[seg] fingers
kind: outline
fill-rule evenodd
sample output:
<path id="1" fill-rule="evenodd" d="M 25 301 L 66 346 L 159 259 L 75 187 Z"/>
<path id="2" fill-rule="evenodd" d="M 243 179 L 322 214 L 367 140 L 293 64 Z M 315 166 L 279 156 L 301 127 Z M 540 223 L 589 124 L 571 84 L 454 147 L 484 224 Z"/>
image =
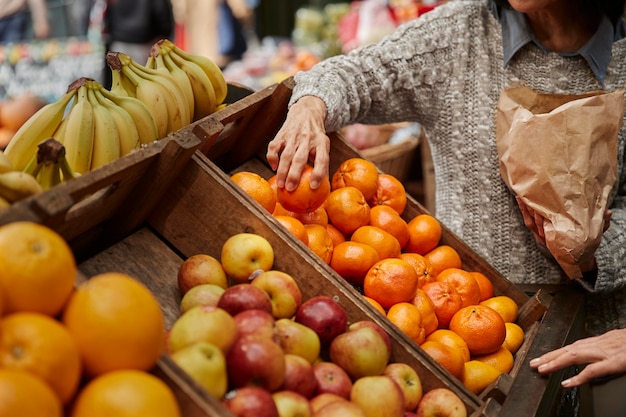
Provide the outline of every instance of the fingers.
<path id="1" fill-rule="evenodd" d="M 610 221 L 613 213 L 612 210 L 606 210 L 604 214 L 603 223 L 603 232 L 606 232 L 608 229 L 610 225 Z"/>

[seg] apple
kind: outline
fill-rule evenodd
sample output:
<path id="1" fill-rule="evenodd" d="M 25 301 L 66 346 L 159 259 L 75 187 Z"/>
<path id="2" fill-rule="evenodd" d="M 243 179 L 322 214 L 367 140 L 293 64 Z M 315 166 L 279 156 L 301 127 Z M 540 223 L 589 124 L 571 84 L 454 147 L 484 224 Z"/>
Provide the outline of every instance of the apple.
<path id="1" fill-rule="evenodd" d="M 319 358 L 321 347 L 320 339 L 317 333 L 308 327 L 291 319 L 283 318 L 275 321 L 275 333 L 279 343 L 285 353 L 295 354 L 304 358 L 311 363 L 315 361 Z"/>
<path id="2" fill-rule="evenodd" d="M 177 276 L 178 285 L 179 289 L 183 295 L 193 287 L 203 284 L 213 284 L 225 289 L 228 285 L 227 277 L 220 261 L 213 257 L 207 254 L 196 254 L 186 259 L 179 268 Z"/>
<path id="3" fill-rule="evenodd" d="M 258 270 L 267 271 L 272 268 L 274 260 L 274 253 L 273 248 L 269 241 L 262 236 L 252 233 L 239 233 L 229 237 L 222 246 L 221 255 L 221 263 L 227 276 L 238 283 L 248 282 L 251 275 Z"/>
<path id="4" fill-rule="evenodd" d="M 332 298 L 324 295 L 319 295 L 308 299 L 301 304 L 296 313 L 294 318 L 296 322 L 300 323 L 312 329 L 318 334 L 322 348 L 328 346 L 333 338 L 347 330 L 348 317 L 346 312 L 341 305 Z"/>
<path id="5" fill-rule="evenodd" d="M 264 388 L 252 386 L 242 387 L 227 393 L 222 404 L 236 417 L 280 417 L 271 392 Z"/>
<path id="6" fill-rule="evenodd" d="M 328 392 L 324 392 L 316 395 L 309 400 L 312 410 L 314 414 L 318 411 L 324 406 L 332 402 L 339 401 L 349 402 L 350 401 L 346 398 L 333 393 Z"/>
<path id="7" fill-rule="evenodd" d="M 423 394 L 423 390 L 421 380 L 416 370 L 411 366 L 406 363 L 398 362 L 394 363 L 389 363 L 383 371 L 383 375 L 389 376 L 391 378 L 398 384 L 403 392 L 405 401 L 405 411 L 414 412 Z"/>
<path id="8" fill-rule="evenodd" d="M 171 355 L 172 360 L 183 370 L 193 378 L 200 385 L 211 394 L 220 400 L 225 394 L 228 387 L 226 362 L 225 357 L 221 349 L 212 343 L 202 342 L 196 342 L 177 351 Z"/>
<path id="9" fill-rule="evenodd" d="M 258 274 L 251 282 L 251 284 L 265 291 L 268 295 L 271 301 L 272 307 L 272 313 L 276 319 L 285 318 L 292 318 L 295 314 L 302 301 L 302 295 L 299 286 L 292 276 L 284 272 L 276 270 L 271 270 Z"/>
<path id="10" fill-rule="evenodd" d="M 280 388 L 284 382 L 285 374 L 285 361 L 284 354 L 281 347 L 271 339 L 255 335 L 247 335 L 237 339 L 226 356 L 229 383 L 233 389 L 250 385 L 260 386 L 272 392 Z"/>
<path id="11" fill-rule="evenodd" d="M 250 335 L 257 335 L 276 340 L 277 336 L 275 334 L 275 320 L 271 313 L 264 310 L 252 309 L 242 311 L 233 316 L 239 331 L 239 336 Z"/>
<path id="12" fill-rule="evenodd" d="M 249 283 L 241 283 L 230 286 L 226 289 L 218 301 L 218 306 L 226 311 L 231 315 L 235 315 L 240 312 L 245 310 L 254 309 L 263 310 L 272 313 L 272 306 L 271 301 L 267 293 L 259 288 L 254 286 Z"/>
<path id="13" fill-rule="evenodd" d="M 180 303 L 181 314 L 193 307 L 198 305 L 213 306 L 217 306 L 218 301 L 222 294 L 224 293 L 225 289 L 215 284 L 199 284 L 189 289 L 183 296 Z"/>
<path id="14" fill-rule="evenodd" d="M 290 354 L 285 354 L 285 376 L 281 390 L 288 390 L 296 392 L 307 398 L 311 398 L 315 394 L 316 386 L 316 381 L 313 370 L 313 365 L 301 356 Z"/>
<path id="15" fill-rule="evenodd" d="M 399 386 L 390 377 L 382 375 L 375 375 L 373 376 L 365 376 L 354 381 L 350 395 L 350 400 L 361 407 L 367 417 L 381 416 L 390 417 L 403 417 L 405 412 L 403 393 Z"/>
<path id="16" fill-rule="evenodd" d="M 316 381 L 316 395 L 324 393 L 332 393 L 348 400 L 349 398 L 353 383 L 349 375 L 338 365 L 332 362 L 326 361 L 315 362 L 313 366 L 313 370 Z"/>
<path id="17" fill-rule="evenodd" d="M 235 320 L 231 315 L 221 308 L 210 306 L 195 306 L 177 318 L 171 328 L 168 339 L 169 345 L 169 352 L 173 353 L 183 348 L 196 342 L 204 341 L 214 344 L 220 348 L 225 355 L 228 352 L 238 336 L 238 329 Z"/>
<path id="18" fill-rule="evenodd" d="M 392 343 L 391 338 L 384 328 L 375 322 L 370 320 L 360 320 L 349 325 L 349 330 L 355 330 L 362 327 L 370 327 L 378 332 L 384 340 L 387 346 L 389 351 L 390 356 L 392 352 Z"/>
<path id="19" fill-rule="evenodd" d="M 331 361 L 337 364 L 346 371 L 353 381 L 361 377 L 379 375 L 383 372 L 388 363 L 390 357 L 389 350 L 384 340 L 376 330 L 370 327 L 363 326 L 353 330 L 349 330 L 335 337 L 332 341 L 329 348 L 329 354 Z"/>
<path id="20" fill-rule="evenodd" d="M 347 400 L 342 401 L 337 401 L 327 404 L 314 413 L 312 417 L 367 417 L 365 413 L 361 407 L 357 404 Z"/>
<path id="21" fill-rule="evenodd" d="M 467 417 L 467 410 L 465 405 L 456 393 L 449 389 L 445 388 L 434 388 L 425 393 L 419 403 L 416 410 L 416 415 L 419 417 L 433 417 L 437 416 L 456 417 Z"/>
<path id="22" fill-rule="evenodd" d="M 312 413 L 311 407 L 307 398 L 297 392 L 286 390 L 280 390 L 273 393 L 272 396 L 278 410 L 280 417 L 310 417 Z"/>

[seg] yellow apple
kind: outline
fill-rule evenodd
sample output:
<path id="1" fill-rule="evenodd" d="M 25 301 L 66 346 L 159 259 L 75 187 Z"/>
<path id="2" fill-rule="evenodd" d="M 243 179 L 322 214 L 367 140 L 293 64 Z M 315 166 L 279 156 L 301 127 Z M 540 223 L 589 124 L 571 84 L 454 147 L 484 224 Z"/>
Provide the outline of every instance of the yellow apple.
<path id="1" fill-rule="evenodd" d="M 248 282 L 252 274 L 260 270 L 267 271 L 272 268 L 274 260 L 274 253 L 273 248 L 268 240 L 262 236 L 252 233 L 238 233 L 228 238 L 222 246 L 221 255 L 221 264 L 228 277 L 239 283 Z"/>

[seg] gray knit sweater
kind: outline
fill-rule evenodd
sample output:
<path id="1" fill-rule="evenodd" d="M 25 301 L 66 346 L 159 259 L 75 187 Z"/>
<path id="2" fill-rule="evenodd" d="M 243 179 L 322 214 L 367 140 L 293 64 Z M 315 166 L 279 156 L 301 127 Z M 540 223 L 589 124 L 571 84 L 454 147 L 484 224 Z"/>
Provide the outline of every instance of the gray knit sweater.
<path id="1" fill-rule="evenodd" d="M 406 24 L 376 46 L 372 45 L 345 56 L 328 59 L 307 72 L 297 73 L 292 102 L 305 95 L 314 95 L 323 99 L 328 107 L 327 130 L 334 131 L 353 122 L 378 124 L 402 121 L 417 121 L 427 130 L 436 176 L 436 217 L 513 283 L 558 284 L 568 280 L 554 261 L 545 257 L 538 248 L 532 234 L 524 225 L 520 211 L 512 194 L 501 179 L 495 139 L 495 109 L 501 91 L 515 81 L 545 93 L 577 94 L 594 90 L 613 90 L 626 87 L 626 39 L 614 43 L 604 86 L 600 84 L 585 61 L 579 57 L 564 57 L 529 44 L 523 47 L 504 69 L 501 27 L 484 0 L 468 1 L 458 0 L 446 3 L 418 19 Z M 584 287 L 589 291 L 587 298 L 588 330 L 593 335 L 614 328 L 626 328 L 626 174 L 623 163 L 626 128 L 625 122 L 619 134 L 618 184 L 610 199 L 613 216 L 596 255 L 599 270 L 596 282 Z"/>

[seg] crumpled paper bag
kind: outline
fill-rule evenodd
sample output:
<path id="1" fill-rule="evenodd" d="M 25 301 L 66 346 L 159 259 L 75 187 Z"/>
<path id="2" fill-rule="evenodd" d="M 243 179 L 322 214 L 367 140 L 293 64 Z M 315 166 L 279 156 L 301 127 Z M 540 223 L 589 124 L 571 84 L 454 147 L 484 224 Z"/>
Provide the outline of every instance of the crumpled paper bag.
<path id="1" fill-rule="evenodd" d="M 547 248 L 570 279 L 582 279 L 582 272 L 577 264 L 591 259 L 600 243 L 603 231 L 603 219 L 609 195 L 617 177 L 617 138 L 624 114 L 624 89 L 613 92 L 593 92 L 581 95 L 559 95 L 541 94 L 523 85 L 503 90 L 498 103 L 496 117 L 496 133 L 501 175 L 508 187 L 533 210 L 544 218 L 544 229 Z"/>

